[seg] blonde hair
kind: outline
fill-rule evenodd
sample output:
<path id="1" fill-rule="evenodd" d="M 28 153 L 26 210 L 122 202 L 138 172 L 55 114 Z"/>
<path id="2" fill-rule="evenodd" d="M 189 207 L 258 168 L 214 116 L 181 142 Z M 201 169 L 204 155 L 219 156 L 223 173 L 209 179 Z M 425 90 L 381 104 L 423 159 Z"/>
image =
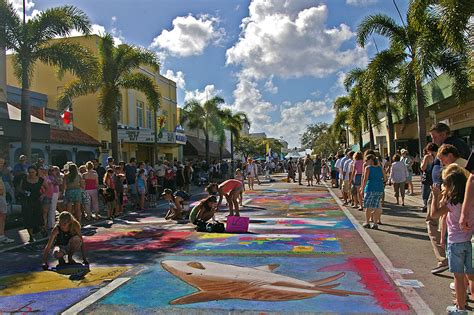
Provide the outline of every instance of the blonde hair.
<path id="1" fill-rule="evenodd" d="M 93 162 L 89 161 L 86 163 L 86 166 L 87 170 L 91 170 L 95 167 L 94 166 Z"/>
<path id="2" fill-rule="evenodd" d="M 444 194 L 447 200 L 454 205 L 460 203 L 464 202 L 466 184 L 470 174 L 466 169 L 454 163 L 446 167 L 442 172 L 442 177 L 444 189 Z"/>
<path id="3" fill-rule="evenodd" d="M 68 224 L 70 228 L 69 232 L 74 235 L 80 235 L 81 228 L 80 224 L 76 219 L 70 212 L 64 211 L 59 215 L 58 224 L 58 225 L 63 224 L 61 223 Z"/>

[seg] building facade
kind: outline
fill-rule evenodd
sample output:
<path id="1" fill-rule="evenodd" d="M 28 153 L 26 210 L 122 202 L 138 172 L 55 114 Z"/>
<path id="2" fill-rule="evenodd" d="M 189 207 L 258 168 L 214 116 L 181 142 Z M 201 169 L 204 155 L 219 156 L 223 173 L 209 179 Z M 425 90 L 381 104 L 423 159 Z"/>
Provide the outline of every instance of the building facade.
<path id="1" fill-rule="evenodd" d="M 474 149 L 474 89 L 466 95 L 463 102 L 459 102 L 453 97 L 452 82 L 447 74 L 442 74 L 423 86 L 426 100 L 425 110 L 426 130 L 430 130 L 431 126 L 439 122 L 447 124 L 450 128 L 453 134 L 461 138 L 468 143 L 470 147 Z M 395 133 L 395 145 L 397 150 L 405 147 L 414 157 L 418 152 L 418 142 L 419 140 L 416 116 L 398 119 L 394 115 Z M 388 132 L 385 114 L 381 114 L 379 118 L 379 124 L 373 127 L 375 146 L 383 155 L 388 153 Z M 369 133 L 366 129 L 363 134 L 364 147 L 369 144 Z M 349 143 L 354 144 L 353 148 L 360 149 L 351 133 Z M 426 136 L 428 141 L 431 140 L 428 133 Z"/>
<path id="2" fill-rule="evenodd" d="M 179 147 L 184 144 L 176 141 L 177 113 L 176 90 L 176 83 L 145 67 L 140 67 L 138 71 L 152 78 L 157 84 L 161 92 L 160 109 L 155 111 L 148 103 L 144 94 L 138 91 L 127 89 L 122 89 L 122 106 L 119 115 L 119 126 L 118 133 L 120 144 L 119 156 L 115 159 L 127 161 L 133 156 L 140 160 L 153 162 L 160 157 L 179 158 Z M 97 153 L 99 158 L 103 163 L 111 154 L 111 134 L 100 121 L 98 111 L 99 97 L 97 93 L 76 98 L 72 100 L 73 125 L 100 143 L 100 147 Z M 63 91 L 66 84 L 75 78 L 72 74 L 66 73 L 59 78 L 56 74 L 56 69 L 43 63 L 37 63 L 31 82 L 31 89 L 45 95 L 48 99 L 47 108 L 53 110 L 58 110 L 56 101 Z M 95 56 L 99 56 L 99 49 L 100 37 L 96 35 L 72 37 L 69 40 L 80 44 L 90 50 Z M 12 56 L 7 56 L 7 83 L 12 86 L 21 87 L 14 74 L 12 64 Z M 165 128 L 161 131 L 166 133 L 166 141 L 159 138 L 160 124 L 164 120 Z"/>

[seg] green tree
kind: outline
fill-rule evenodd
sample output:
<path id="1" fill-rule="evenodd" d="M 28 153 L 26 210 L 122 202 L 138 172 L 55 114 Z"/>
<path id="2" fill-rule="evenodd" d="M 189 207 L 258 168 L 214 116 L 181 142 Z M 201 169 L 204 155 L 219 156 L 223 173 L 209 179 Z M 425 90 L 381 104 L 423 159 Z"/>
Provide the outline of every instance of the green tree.
<path id="1" fill-rule="evenodd" d="M 223 122 L 224 128 L 230 131 L 231 152 L 231 160 L 234 161 L 234 142 L 238 142 L 240 138 L 242 129 L 245 123 L 250 126 L 250 122 L 247 115 L 242 112 L 238 112 L 234 113 L 229 109 L 223 109 L 221 115 Z"/>
<path id="2" fill-rule="evenodd" d="M 159 68 L 159 63 L 156 56 L 153 52 L 137 47 L 125 44 L 115 46 L 114 39 L 109 33 L 100 38 L 99 51 L 99 61 L 95 70 L 94 75 L 85 79 L 79 79 L 72 82 L 65 87 L 64 93 L 60 96 L 59 103 L 61 107 L 66 107 L 71 105 L 71 99 L 83 95 L 98 93 L 99 97 L 99 102 L 98 106 L 99 118 L 104 126 L 111 131 L 112 155 L 117 160 L 119 156 L 118 125 L 118 115 L 122 106 L 122 89 L 132 89 L 143 92 L 145 94 L 150 106 L 155 110 L 159 109 L 160 95 L 159 90 L 154 79 L 138 71 L 140 66 L 150 66 L 156 73 Z"/>
<path id="3" fill-rule="evenodd" d="M 406 22 L 399 26 L 390 16 L 382 14 L 369 15 L 362 20 L 357 30 L 357 37 L 359 45 L 364 46 L 373 33 L 388 37 L 390 41 L 390 50 L 399 53 L 401 58 L 406 61 L 401 69 L 399 90 L 402 101 L 410 105 L 415 98 L 416 102 L 416 107 L 419 141 L 419 149 L 420 155 L 426 143 L 425 97 L 422 85 L 425 80 L 436 75 L 435 69 L 440 69 L 450 75 L 454 80 L 453 93 L 458 100 L 462 99 L 466 94 L 469 85 L 468 56 L 464 51 L 454 51 L 452 47 L 446 46 L 440 29 L 441 19 L 430 11 L 433 0 L 411 0 L 406 15 Z"/>
<path id="4" fill-rule="evenodd" d="M 236 141 L 235 149 L 237 153 L 242 154 L 245 159 L 245 160 L 249 157 L 253 157 L 259 155 L 259 151 L 261 150 L 261 144 L 258 140 L 257 138 L 246 136 L 241 136 L 238 141 Z"/>
<path id="5" fill-rule="evenodd" d="M 369 145 L 371 149 L 375 149 L 375 141 L 373 127 L 379 124 L 378 114 L 380 110 L 377 103 L 371 102 L 366 92 L 365 83 L 367 79 L 367 69 L 355 68 L 346 74 L 344 82 L 345 87 L 349 94 L 350 102 L 351 106 L 350 111 L 351 115 L 351 124 L 356 124 L 354 129 L 358 131 L 359 126 L 356 120 L 361 119 L 364 125 L 369 132 Z M 362 128 L 360 128 L 361 132 Z"/>
<path id="6" fill-rule="evenodd" d="M 335 118 L 331 127 L 332 132 L 335 139 L 339 140 L 341 134 L 346 131 L 348 127 L 353 136 L 359 143 L 360 147 L 362 151 L 363 145 L 363 140 L 362 136 L 363 126 L 363 117 L 365 117 L 365 110 L 363 106 L 359 106 L 354 102 L 353 97 L 347 96 L 339 96 L 334 102 L 333 107 L 336 112 Z"/>
<path id="7" fill-rule="evenodd" d="M 389 50 L 385 50 L 378 53 L 370 62 L 367 69 L 365 85 L 366 93 L 369 97 L 370 103 L 375 104 L 386 113 L 386 121 L 388 134 L 389 154 L 392 157 L 395 153 L 395 127 L 393 121 L 393 115 L 399 116 L 401 109 L 407 114 L 411 113 L 411 104 L 407 104 L 402 102 L 397 102 L 396 82 L 400 76 L 400 69 L 404 61 L 399 53 Z M 400 103 L 403 105 L 409 105 L 403 108 L 399 108 Z"/>
<path id="8" fill-rule="evenodd" d="M 209 143 L 211 134 L 216 134 L 222 141 L 223 130 L 222 115 L 219 106 L 224 103 L 224 99 L 218 96 L 214 96 L 214 97 L 206 101 L 202 104 L 196 99 L 187 100 L 183 109 L 183 114 L 181 118 L 181 123 L 189 122 L 188 123 L 189 128 L 200 130 L 204 133 L 205 139 L 205 149 L 206 161 L 210 164 L 210 158 Z"/>
<path id="9" fill-rule="evenodd" d="M 331 125 L 323 122 L 319 122 L 314 124 L 308 125 L 306 131 L 302 134 L 300 142 L 304 147 L 312 149 L 314 153 L 323 155 L 324 156 L 328 156 L 338 150 L 337 138 L 333 132 L 332 133 Z"/>
<path id="10" fill-rule="evenodd" d="M 15 74 L 21 85 L 21 114 L 22 128 L 21 137 L 22 153 L 31 159 L 30 83 L 35 71 L 36 64 L 40 62 L 57 67 L 60 75 L 63 71 L 68 71 L 80 78 L 87 78 L 94 68 L 94 59 L 88 51 L 83 47 L 66 39 L 55 39 L 70 35 L 71 31 L 76 30 L 88 35 L 90 31 L 90 23 L 85 13 L 72 6 L 64 6 L 47 9 L 27 21 L 22 21 L 11 4 L 4 0 L 0 0 L 0 21 L 4 23 L 0 31 L 0 46 L 13 51 L 13 63 Z"/>

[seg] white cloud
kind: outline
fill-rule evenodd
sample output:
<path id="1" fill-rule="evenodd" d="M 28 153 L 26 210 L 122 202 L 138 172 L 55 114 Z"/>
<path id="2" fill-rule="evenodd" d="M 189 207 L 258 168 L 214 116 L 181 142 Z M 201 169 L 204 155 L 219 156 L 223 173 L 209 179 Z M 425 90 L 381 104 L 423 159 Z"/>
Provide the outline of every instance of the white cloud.
<path id="1" fill-rule="evenodd" d="M 304 101 L 295 103 L 295 104 L 288 103 L 281 107 L 280 112 L 281 118 L 279 122 L 265 126 L 265 130 L 267 130 L 267 135 L 276 138 L 282 137 L 289 143 L 291 147 L 300 145 L 299 141 L 302 133 L 306 132 L 306 126 L 317 121 L 322 116 L 333 113 L 333 109 L 324 101 L 316 101 L 308 99 Z"/>
<path id="2" fill-rule="evenodd" d="M 11 0 L 7 1 L 10 2 L 15 10 L 16 10 L 18 14 L 22 15 L 23 9 L 23 0 Z M 31 0 L 26 0 L 25 3 L 26 11 L 28 11 L 32 9 L 35 5 L 35 3 Z"/>
<path id="3" fill-rule="evenodd" d="M 115 23 L 117 19 L 114 15 L 111 19 L 111 28 L 109 32 L 112 36 L 114 40 L 115 45 L 120 45 L 124 43 L 125 39 L 121 31 L 116 28 Z M 102 25 L 98 24 L 92 24 L 90 29 L 91 33 L 97 35 L 102 36 L 107 32 L 106 28 Z M 79 36 L 83 36 L 84 34 L 76 30 L 74 30 L 70 33 L 69 37 Z"/>
<path id="4" fill-rule="evenodd" d="M 171 30 L 163 30 L 159 36 L 155 37 L 150 47 L 153 48 L 157 48 L 165 50 L 171 54 L 176 56 L 185 57 L 203 54 L 205 48 L 212 43 L 217 43 L 222 39 L 225 34 L 224 28 L 218 28 L 219 19 L 206 15 L 196 18 L 191 15 L 174 18 L 172 24 L 173 26 Z"/>
<path id="5" fill-rule="evenodd" d="M 216 89 L 217 88 L 213 85 L 206 85 L 204 89 L 204 90 L 201 91 L 197 89 L 193 91 L 186 91 L 185 93 L 184 102 L 194 99 L 202 103 L 210 99 L 215 96 L 222 94 L 222 90 Z"/>
<path id="6" fill-rule="evenodd" d="M 270 93 L 274 94 L 278 93 L 278 87 L 273 84 L 273 74 L 265 83 L 265 90 Z"/>
<path id="7" fill-rule="evenodd" d="M 252 123 L 252 129 L 262 131 L 263 126 L 271 124 L 272 120 L 269 113 L 276 111 L 276 106 L 269 102 L 264 101 L 261 93 L 258 88 L 257 83 L 242 76 L 241 76 L 234 92 L 235 103 L 233 107 L 238 111 L 242 111 L 248 115 Z"/>
<path id="8" fill-rule="evenodd" d="M 253 0 L 249 8 L 249 16 L 241 21 L 242 32 L 237 43 L 226 51 L 227 64 L 241 65 L 243 74 L 252 78 L 261 79 L 273 74 L 286 78 L 307 76 L 322 77 L 348 67 L 367 63 L 367 55 L 365 50 L 359 47 L 347 48 L 341 47 L 349 41 L 353 39 L 355 35 L 348 25 L 342 24 L 336 27 L 327 27 L 326 23 L 328 14 L 328 9 L 326 5 L 316 5 L 315 1 L 303 0 L 299 1 L 263 0 Z"/>
<path id="9" fill-rule="evenodd" d="M 177 87 L 181 89 L 183 89 L 185 88 L 185 84 L 184 73 L 181 71 L 177 71 L 175 74 L 174 71 L 168 69 L 164 75 L 167 78 L 176 82 Z"/>
<path id="10" fill-rule="evenodd" d="M 270 93 L 278 92 L 273 83 L 273 77 L 288 78 L 299 78 L 306 76 L 321 78 L 337 73 L 338 79 L 334 85 L 334 90 L 340 90 L 343 79 L 343 72 L 348 68 L 365 65 L 368 61 L 366 51 L 355 45 L 353 31 L 345 24 L 334 27 L 327 26 L 328 7 L 315 0 L 253 0 L 249 7 L 249 17 L 242 19 L 240 39 L 226 52 L 227 64 L 242 66 L 237 76 L 238 82 L 234 92 L 235 101 L 232 108 L 245 112 L 252 122 L 252 132 L 264 131 L 270 136 L 278 138 L 282 136 L 293 146 L 298 145 L 300 136 L 305 130 L 307 125 L 328 117 L 332 112 L 332 100 L 322 96 L 320 91 L 313 92 L 312 96 L 322 98 L 324 100 L 307 100 L 299 102 L 283 102 L 279 107 L 265 100 L 257 85 L 264 79 L 264 88 Z M 349 47 L 350 42 L 354 42 L 353 46 Z"/>
<path id="11" fill-rule="evenodd" d="M 378 0 L 346 0 L 346 4 L 356 6 L 366 6 L 374 4 L 378 2 Z"/>

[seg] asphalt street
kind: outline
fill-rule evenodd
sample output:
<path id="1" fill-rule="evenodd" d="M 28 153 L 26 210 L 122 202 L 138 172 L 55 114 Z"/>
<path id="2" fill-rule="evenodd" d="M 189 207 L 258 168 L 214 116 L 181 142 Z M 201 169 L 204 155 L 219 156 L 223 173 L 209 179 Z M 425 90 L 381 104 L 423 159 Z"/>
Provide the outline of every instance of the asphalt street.
<path id="1" fill-rule="evenodd" d="M 91 268 L 81 277 L 82 267 L 73 266 L 65 270 L 42 271 L 40 256 L 44 241 L 1 252 L 0 263 L 5 267 L 0 270 L 0 313 L 12 312 L 125 314 L 136 313 L 191 314 L 266 313 L 417 313 L 421 314 L 442 313 L 452 298 L 449 289 L 450 276 L 447 272 L 439 278 L 429 272 L 435 261 L 425 231 L 423 214 L 417 210 L 416 199 L 403 209 L 392 206 L 388 191 L 381 230 L 366 230 L 361 227 L 362 212 L 342 207 L 336 197 L 340 191 L 325 186 L 309 187 L 281 182 L 284 176 L 275 176 L 276 182 L 259 185 L 257 190 L 245 193 L 242 215 L 250 218 L 249 233 L 196 233 L 190 223 L 164 221 L 166 205 L 142 212 L 133 212 L 113 221 L 106 221 L 84 227 L 83 232 Z M 222 207 L 216 219 L 226 222 L 226 208 Z M 413 289 L 414 282 L 403 282 L 407 279 L 417 280 L 424 287 Z"/>

